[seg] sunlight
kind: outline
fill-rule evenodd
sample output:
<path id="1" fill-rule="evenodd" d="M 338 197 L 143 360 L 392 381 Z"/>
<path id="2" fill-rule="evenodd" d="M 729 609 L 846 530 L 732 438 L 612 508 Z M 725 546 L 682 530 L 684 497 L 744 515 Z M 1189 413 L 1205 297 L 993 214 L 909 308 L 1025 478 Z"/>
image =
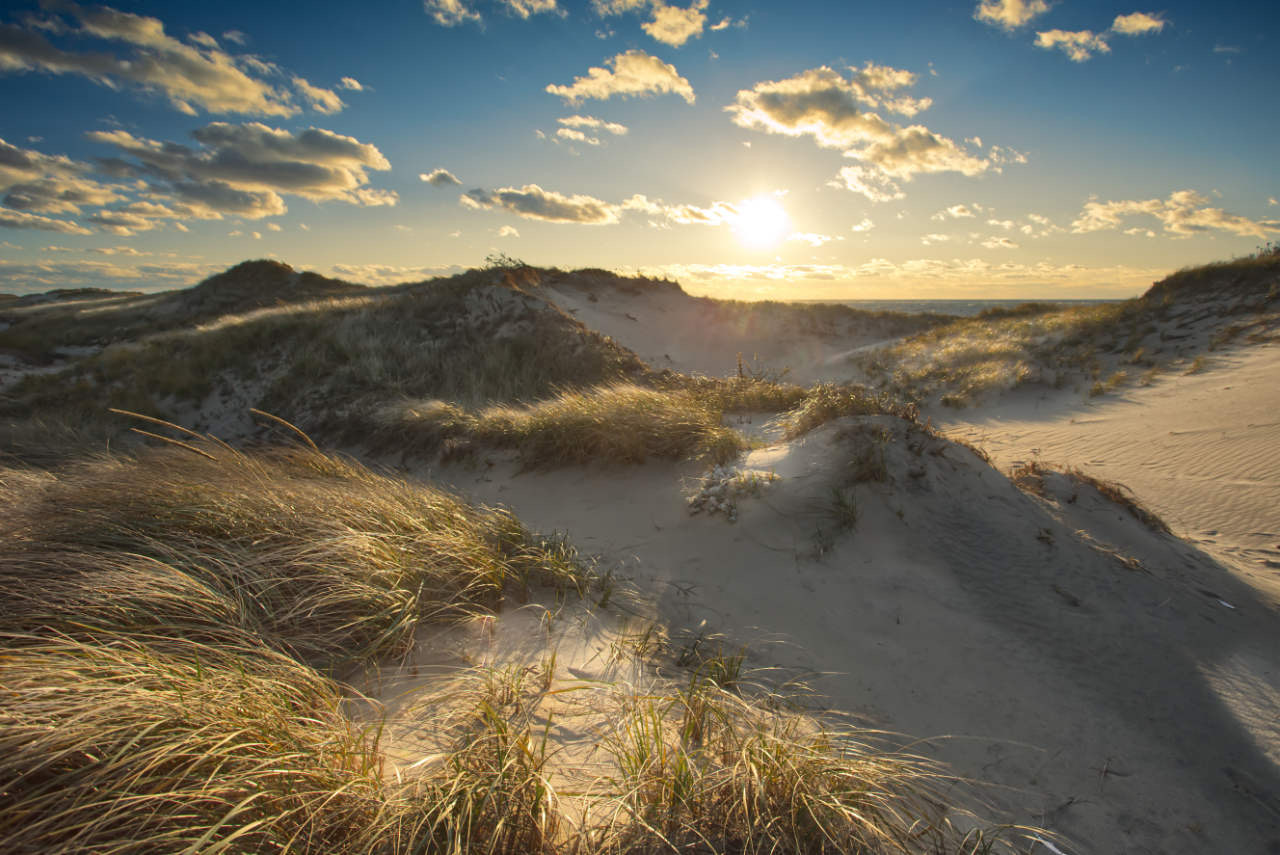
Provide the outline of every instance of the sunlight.
<path id="1" fill-rule="evenodd" d="M 733 222 L 733 231 L 742 245 L 750 249 L 768 249 L 776 245 L 783 237 L 789 226 L 789 215 L 776 199 L 770 196 L 760 196 L 741 202 L 737 207 L 737 214 Z"/>

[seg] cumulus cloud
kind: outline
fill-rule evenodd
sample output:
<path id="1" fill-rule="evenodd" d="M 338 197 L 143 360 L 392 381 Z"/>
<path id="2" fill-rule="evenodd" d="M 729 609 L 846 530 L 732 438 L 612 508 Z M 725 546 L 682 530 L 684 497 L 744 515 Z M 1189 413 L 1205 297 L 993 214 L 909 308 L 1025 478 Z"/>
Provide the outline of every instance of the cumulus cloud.
<path id="1" fill-rule="evenodd" d="M 874 222 L 868 218 L 864 218 L 858 223 L 857 223 L 850 227 L 853 232 L 863 233 L 868 232 L 874 228 L 875 226 Z"/>
<path id="2" fill-rule="evenodd" d="M 655 40 L 673 47 L 680 48 L 691 38 L 701 36 L 706 22 L 705 10 L 710 0 L 697 0 L 689 7 L 683 8 L 667 5 L 659 0 L 653 3 L 653 19 L 642 25 L 642 29 Z"/>
<path id="3" fill-rule="evenodd" d="M 614 135 L 624 135 L 628 133 L 628 128 L 618 123 L 610 122 L 591 116 L 574 115 L 557 119 L 558 123 L 566 127 L 578 129 L 585 128 L 604 131 Z"/>
<path id="4" fill-rule="evenodd" d="M 161 20 L 105 7 L 88 8 L 70 2 L 56 4 L 55 9 L 69 17 L 74 25 L 61 17 L 27 18 L 23 24 L 0 24 L 0 72 L 39 72 L 57 75 L 77 75 L 114 88 L 129 84 L 166 97 L 174 108 L 186 114 L 196 114 L 197 107 L 211 113 L 235 113 L 269 116 L 291 116 L 301 112 L 295 97 L 323 112 L 335 112 L 343 106 L 333 91 L 313 86 L 301 77 L 286 74 L 276 66 L 249 55 L 234 55 L 221 49 L 214 38 L 205 33 L 192 34 L 189 45 L 167 34 Z M 80 39 L 88 38 L 123 47 L 123 52 L 100 49 L 89 53 L 58 47 L 46 35 L 70 34 Z M 226 40 L 236 42 L 236 32 L 223 33 Z"/>
<path id="5" fill-rule="evenodd" d="M 91 234 L 90 230 L 74 222 L 46 217 L 12 210 L 0 209 L 0 227 L 4 228 L 27 229 L 32 229 L 70 234 Z"/>
<path id="6" fill-rule="evenodd" d="M 471 21 L 478 23 L 482 21 L 481 15 L 472 9 L 462 0 L 424 0 L 424 10 L 437 24 L 447 27 L 453 27 Z"/>
<path id="7" fill-rule="evenodd" d="M 0 139 L 0 193 L 4 193 L 3 204 L 8 208 L 34 214 L 79 214 L 84 207 L 103 206 L 123 199 L 119 187 L 103 184 L 86 176 L 92 167 L 63 156 L 50 156 L 34 150 L 20 148 Z"/>
<path id="8" fill-rule="evenodd" d="M 1085 204 L 1080 215 L 1072 224 L 1073 233 L 1086 233 L 1119 228 L 1127 218 L 1135 216 L 1151 216 L 1162 224 L 1164 232 L 1181 238 L 1211 231 L 1222 231 L 1241 236 L 1263 238 L 1280 231 L 1280 220 L 1255 220 L 1208 206 L 1209 199 L 1192 190 L 1173 191 L 1167 199 L 1129 200 L 1101 202 L 1091 200 Z"/>
<path id="9" fill-rule="evenodd" d="M 365 88 L 359 81 L 352 77 L 346 76 L 348 77 L 342 77 L 339 84 L 339 88 L 354 91 L 364 91 Z"/>
<path id="10" fill-rule="evenodd" d="M 1055 29 L 1038 33 L 1034 45 L 1046 49 L 1060 49 L 1074 62 L 1084 62 L 1092 58 L 1095 53 L 1109 53 L 1111 49 L 1104 35 L 1100 35 L 1088 30 L 1070 32 L 1059 29 Z"/>
<path id="11" fill-rule="evenodd" d="M 1116 16 L 1109 31 L 1095 34 L 1092 30 L 1068 31 L 1057 29 L 1037 33 L 1036 46 L 1046 49 L 1060 49 L 1074 62 L 1085 62 L 1100 53 L 1110 53 L 1111 49 L 1108 39 L 1110 35 L 1138 36 L 1162 31 L 1166 22 L 1157 15 L 1137 12 L 1127 15 Z"/>
<path id="12" fill-rule="evenodd" d="M 976 216 L 975 211 L 981 211 L 982 207 L 975 204 L 973 207 L 960 203 L 939 211 L 931 216 L 931 220 L 937 220 L 971 218 Z"/>
<path id="13" fill-rule="evenodd" d="M 460 200 L 463 205 L 475 209 L 497 209 L 506 210 L 526 218 L 561 223 L 573 223 L 591 225 L 604 225 L 618 222 L 619 206 L 585 195 L 568 196 L 555 191 L 548 191 L 535 184 L 529 184 L 520 188 L 506 187 L 491 192 L 478 188 L 461 195 Z"/>
<path id="14" fill-rule="evenodd" d="M 192 284 L 216 272 L 219 265 L 208 263 L 150 261 L 126 266 L 115 260 L 58 261 L 46 259 L 28 263 L 0 261 L 0 278 L 5 281 L 7 290 L 19 293 L 35 293 L 53 288 L 82 287 L 94 287 L 157 290 Z"/>
<path id="15" fill-rule="evenodd" d="M 349 281 L 378 286 L 421 281 L 462 272 L 464 268 L 455 265 L 440 267 L 416 266 L 398 266 L 379 264 L 335 264 L 329 269 L 336 277 Z"/>
<path id="16" fill-rule="evenodd" d="M 1135 12 L 1128 15 L 1117 16 L 1114 21 L 1111 30 L 1116 33 L 1124 35 L 1140 35 L 1162 31 L 1166 22 L 1157 15 L 1139 12 Z"/>
<path id="17" fill-rule="evenodd" d="M 142 209 L 143 201 L 101 214 L 94 222 L 119 229 L 143 229 L 139 218 L 216 219 L 227 213 L 253 220 L 286 212 L 282 194 L 294 195 L 318 202 L 336 200 L 362 206 L 394 205 L 398 199 L 394 192 L 367 188 L 369 170 L 387 171 L 391 166 L 375 146 L 326 130 L 312 127 L 297 134 L 258 123 L 234 124 L 217 122 L 191 133 L 198 145 L 194 147 L 137 137 L 124 130 L 90 132 L 88 139 L 113 146 L 124 156 L 107 159 L 102 164 L 119 176 L 141 180 L 149 189 L 149 209 Z"/>
<path id="18" fill-rule="evenodd" d="M 475 7 L 475 3 L 464 0 L 424 0 L 424 10 L 437 24 L 447 27 L 454 27 L 468 22 L 483 23 L 483 17 Z M 526 20 L 533 15 L 546 13 L 564 15 L 564 11 L 558 7 L 557 0 L 492 0 L 493 4 L 506 14 Z"/>
<path id="19" fill-rule="evenodd" d="M 506 187 L 493 191 L 474 189 L 462 195 L 459 202 L 464 206 L 476 210 L 505 210 L 527 219 L 584 225 L 612 225 L 620 222 L 623 215 L 630 213 L 646 217 L 651 226 L 694 225 L 716 226 L 733 224 L 739 215 L 737 207 L 727 202 L 717 201 L 706 207 L 689 204 L 671 204 L 639 194 L 617 203 L 582 194 L 568 195 L 530 184 L 522 187 Z"/>
<path id="20" fill-rule="evenodd" d="M 579 130 L 572 128 L 559 128 L 556 133 L 557 139 L 561 139 L 568 140 L 572 142 L 578 142 L 593 146 L 600 146 L 601 140 L 596 137 L 591 137 Z"/>
<path id="21" fill-rule="evenodd" d="M 989 249 L 1009 249 L 1018 248 L 1018 244 L 1007 237 L 999 236 L 993 236 L 982 242 L 982 246 Z"/>
<path id="22" fill-rule="evenodd" d="M 1050 10 L 1050 4 L 1044 0 L 982 0 L 975 9 L 973 17 L 978 21 L 1010 31 L 1021 27 Z"/>
<path id="23" fill-rule="evenodd" d="M 827 243 L 838 239 L 832 236 L 815 233 L 803 233 L 797 232 L 788 236 L 787 240 L 791 242 L 799 242 L 806 243 L 815 248 L 820 247 Z"/>
<path id="24" fill-rule="evenodd" d="M 691 105 L 695 100 L 695 94 L 688 80 L 679 75 L 675 67 L 638 49 L 631 49 L 605 61 L 610 68 L 591 67 L 586 75 L 577 77 L 571 85 L 548 85 L 545 91 L 562 98 L 573 105 L 584 99 L 604 100 L 617 95 L 625 97 L 643 97 L 669 93 L 678 95 Z"/>
<path id="25" fill-rule="evenodd" d="M 437 168 L 428 173 L 423 173 L 419 175 L 420 180 L 437 187 L 453 185 L 461 185 L 461 181 L 449 171 L 443 168 Z"/>
<path id="26" fill-rule="evenodd" d="M 891 122 L 867 108 L 879 108 L 912 116 L 931 105 L 929 98 L 916 99 L 901 93 L 917 81 L 914 73 L 868 62 L 861 68 L 849 68 L 849 78 L 825 65 L 783 80 L 759 82 L 750 90 L 739 90 L 733 104 L 726 107 L 736 125 L 750 129 L 796 137 L 809 136 L 821 147 L 842 149 L 845 156 L 863 162 L 861 168 L 841 170 L 838 182 L 876 202 L 904 197 L 898 182 L 910 182 L 917 174 L 955 171 L 971 177 L 992 168 L 991 160 L 970 154 L 952 140 L 921 125 L 902 126 Z"/>
<path id="27" fill-rule="evenodd" d="M 518 230 L 515 227 L 508 225 L 503 225 L 498 231 L 498 237 L 520 237 Z"/>

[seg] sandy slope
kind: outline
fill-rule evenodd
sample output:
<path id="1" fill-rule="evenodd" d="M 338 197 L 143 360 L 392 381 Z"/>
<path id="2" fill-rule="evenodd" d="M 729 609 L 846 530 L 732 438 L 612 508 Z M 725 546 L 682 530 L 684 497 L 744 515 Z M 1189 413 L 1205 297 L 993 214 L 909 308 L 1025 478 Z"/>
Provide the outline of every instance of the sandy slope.
<path id="1" fill-rule="evenodd" d="M 813 683 L 837 708 L 864 716 L 871 724 L 922 738 L 961 774 L 1000 785 L 985 795 L 1016 821 L 1045 824 L 1069 838 L 1072 852 L 1152 852 L 1259 851 L 1280 838 L 1280 736 L 1275 730 L 1280 688 L 1276 617 L 1247 586 L 1193 545 L 1148 530 L 1090 491 L 1055 483 L 1049 500 L 1029 498 L 968 451 L 879 419 L 894 438 L 885 448 L 893 482 L 856 486 L 861 516 L 854 531 L 837 533 L 829 512 L 830 496 L 851 449 L 837 422 L 797 442 L 756 451 L 744 464 L 779 474 L 759 498 L 739 500 L 737 525 L 719 516 L 689 515 L 685 501 L 697 471 L 669 465 L 520 474 L 500 466 L 481 475 L 461 469 L 440 473 L 477 500 L 507 503 L 535 527 L 568 530 L 582 547 L 617 562 L 657 599 L 658 613 L 676 627 L 706 626 L 752 646 L 752 665 L 784 669 Z"/>
<path id="2" fill-rule="evenodd" d="M 1030 459 L 1080 468 L 1097 477 L 1122 482 L 1173 528 L 1280 604 L 1280 345 L 1270 342 L 1214 358 L 1205 373 L 1162 378 L 1150 387 L 1132 387 L 1120 395 L 1082 401 L 1078 395 L 1065 397 L 1034 392 L 972 412 L 938 412 L 934 422 L 952 434 L 981 445 L 1002 468 Z"/>

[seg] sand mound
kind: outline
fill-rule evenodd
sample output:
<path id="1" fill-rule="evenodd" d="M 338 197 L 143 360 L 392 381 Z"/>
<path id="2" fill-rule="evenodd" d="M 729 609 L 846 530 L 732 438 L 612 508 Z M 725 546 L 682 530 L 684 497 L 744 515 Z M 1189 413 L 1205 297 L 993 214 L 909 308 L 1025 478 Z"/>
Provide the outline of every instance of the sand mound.
<path id="1" fill-rule="evenodd" d="M 298 271 L 285 263 L 269 260 L 245 261 L 192 287 L 172 293 L 154 308 L 160 313 L 176 315 L 189 321 L 227 314 L 237 314 L 269 306 L 355 295 L 368 291 L 364 286 L 327 278 L 310 271 Z"/>
<path id="2" fill-rule="evenodd" d="M 988 794 L 1017 821 L 1046 824 L 1088 851 L 1112 851 L 1120 845 L 1161 852 L 1201 852 L 1208 841 L 1230 852 L 1256 847 L 1258 829 L 1275 829 L 1276 754 L 1280 739 L 1267 712 L 1277 695 L 1276 616 L 1226 569 L 1193 545 L 1155 531 L 1095 492 L 1053 478 L 1045 497 L 1027 496 L 973 452 L 899 419 L 883 416 L 835 421 L 798 440 L 757 450 L 741 461 L 745 489 L 731 493 L 733 513 L 689 513 L 705 506 L 706 484 L 696 469 L 651 464 L 643 469 L 512 474 L 497 467 L 482 476 L 454 471 L 459 488 L 484 501 L 503 501 L 543 530 L 568 530 L 581 547 L 623 564 L 640 589 L 656 592 L 660 617 L 676 630 L 704 627 L 751 645 L 750 666 L 771 666 L 815 684 L 836 708 L 861 714 L 875 725 L 921 737 L 960 773 L 1008 787 Z M 733 475 L 717 471 L 714 485 L 733 484 Z"/>

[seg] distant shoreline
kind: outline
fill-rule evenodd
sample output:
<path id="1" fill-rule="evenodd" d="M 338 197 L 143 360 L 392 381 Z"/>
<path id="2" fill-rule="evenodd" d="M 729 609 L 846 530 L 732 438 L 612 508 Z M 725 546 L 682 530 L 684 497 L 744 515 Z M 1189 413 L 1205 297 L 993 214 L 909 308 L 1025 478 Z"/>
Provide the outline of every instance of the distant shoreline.
<path id="1" fill-rule="evenodd" d="M 1124 302 L 1124 299 L 996 299 L 978 300 L 944 299 L 878 300 L 853 300 L 797 299 L 786 302 L 809 304 L 838 304 L 865 311 L 888 311 L 914 314 L 931 312 L 950 315 L 973 316 L 986 309 L 1019 306 L 1030 302 L 1060 305 L 1077 306 Z"/>

